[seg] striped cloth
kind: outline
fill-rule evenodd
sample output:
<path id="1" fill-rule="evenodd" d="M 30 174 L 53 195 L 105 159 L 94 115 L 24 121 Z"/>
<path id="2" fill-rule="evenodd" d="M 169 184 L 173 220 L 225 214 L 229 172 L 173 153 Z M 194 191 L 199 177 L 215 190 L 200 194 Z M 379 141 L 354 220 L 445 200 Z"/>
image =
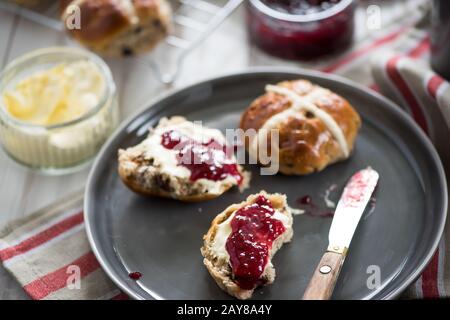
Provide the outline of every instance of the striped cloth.
<path id="1" fill-rule="evenodd" d="M 439 75 L 431 71 L 428 64 L 407 55 L 400 55 L 394 52 L 386 51 L 378 58 L 373 60 L 372 64 L 374 77 L 382 92 L 387 96 L 398 103 L 416 122 L 430 138 L 436 147 L 446 168 L 450 168 L 450 151 L 448 141 L 450 122 L 450 84 Z M 437 251 L 425 271 L 416 283 L 404 294 L 412 298 L 424 298 L 447 297 L 450 293 L 450 274 L 445 270 L 449 270 L 449 261 L 446 262 L 446 257 L 450 257 L 449 245 L 450 238 L 446 237 L 450 232 L 450 226 L 447 222 L 446 232 L 441 240 Z"/>
<path id="2" fill-rule="evenodd" d="M 64 199 L 25 218 L 11 223 L 0 231 L 0 259 L 7 270 L 15 277 L 29 296 L 34 300 L 49 299 L 65 300 L 70 299 L 126 299 L 127 297 L 116 288 L 103 271 L 90 248 L 84 229 L 82 206 L 82 193 Z"/>
<path id="3" fill-rule="evenodd" d="M 23 219 L 12 223 L 0 231 L 0 259 L 5 267 L 17 280 L 32 299 L 128 299 L 125 295 L 118 290 L 101 269 L 90 248 L 85 234 L 82 213 L 82 196 L 78 195 L 64 200 Z M 445 139 L 449 135 L 450 119 L 450 84 L 431 71 L 426 62 L 429 56 L 430 46 L 427 33 L 419 28 L 421 20 L 414 16 L 410 22 L 395 24 L 372 37 L 360 42 L 346 54 L 337 59 L 325 63 L 305 66 L 327 72 L 340 74 L 383 94 L 396 101 L 425 131 L 436 145 L 445 166 L 450 167 L 450 155 Z M 448 239 L 444 236 L 434 257 L 420 278 L 405 291 L 403 298 L 429 298 L 446 297 L 450 295 L 450 275 L 444 271 L 449 269 L 445 257 L 450 256 Z M 74 280 L 80 279 L 78 286 Z"/>

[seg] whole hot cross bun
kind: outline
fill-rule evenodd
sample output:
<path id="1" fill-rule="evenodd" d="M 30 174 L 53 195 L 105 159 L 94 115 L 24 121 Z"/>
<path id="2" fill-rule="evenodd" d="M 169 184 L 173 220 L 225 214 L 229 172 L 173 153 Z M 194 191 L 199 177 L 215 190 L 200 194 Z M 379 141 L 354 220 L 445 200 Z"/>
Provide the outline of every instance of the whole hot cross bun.
<path id="1" fill-rule="evenodd" d="M 330 164 L 348 158 L 353 148 L 356 137 L 361 124 L 361 118 L 347 100 L 333 92 L 305 80 L 283 81 L 275 86 L 267 86 L 266 93 L 255 100 L 242 115 L 239 127 L 244 130 L 253 129 L 257 130 L 258 134 L 255 138 L 246 140 L 246 150 L 254 157 L 259 160 L 258 147 L 261 139 L 270 139 L 269 131 L 274 128 L 279 134 L 279 142 L 275 150 L 279 153 L 277 157 L 280 172 L 289 175 L 303 175 L 322 170 Z M 267 154 L 271 155 L 270 149 Z M 269 141 L 268 148 L 271 146 Z"/>

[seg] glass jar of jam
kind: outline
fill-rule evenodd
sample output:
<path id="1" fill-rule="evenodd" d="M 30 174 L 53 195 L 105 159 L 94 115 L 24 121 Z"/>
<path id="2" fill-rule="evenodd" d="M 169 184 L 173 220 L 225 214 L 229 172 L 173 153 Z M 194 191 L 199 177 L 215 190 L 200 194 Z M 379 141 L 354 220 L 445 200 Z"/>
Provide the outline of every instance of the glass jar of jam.
<path id="1" fill-rule="evenodd" d="M 324 55 L 338 52 L 347 49 L 352 42 L 354 31 L 354 24 L 355 2 L 351 0 L 249 0 L 247 4 L 247 23 L 250 40 L 260 48 L 272 55 L 287 59 L 304 60 L 310 60 Z"/>

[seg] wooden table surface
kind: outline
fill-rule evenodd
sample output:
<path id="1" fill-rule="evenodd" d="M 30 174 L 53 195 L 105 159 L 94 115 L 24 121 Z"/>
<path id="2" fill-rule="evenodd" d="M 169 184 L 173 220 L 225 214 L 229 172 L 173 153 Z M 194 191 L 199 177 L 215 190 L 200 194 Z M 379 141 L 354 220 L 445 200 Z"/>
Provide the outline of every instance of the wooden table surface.
<path id="1" fill-rule="evenodd" d="M 287 62 L 269 57 L 248 44 L 244 21 L 245 10 L 242 6 L 234 12 L 216 31 L 188 56 L 178 80 L 172 87 L 163 86 L 152 74 L 152 70 L 130 60 L 107 61 L 111 68 L 119 91 L 121 114 L 122 119 L 148 105 L 150 101 L 157 98 L 162 92 L 218 75 L 242 70 L 248 67 L 264 65 L 276 66 L 306 66 L 299 63 Z M 0 151 L 0 227 L 11 220 L 33 212 L 67 195 L 83 189 L 89 171 L 89 167 L 77 173 L 60 177 L 45 176 L 22 167 L 13 162 L 1 149 Z M 64 34 L 27 20 L 16 14 L 0 11 L 0 62 L 1 70 L 9 62 L 15 58 L 34 49 L 58 45 L 74 45 Z M 373 3 L 382 5 L 383 21 L 395 21 L 397 17 L 405 17 L 405 7 L 410 5 L 409 0 L 397 1 L 362 1 L 357 16 L 357 27 L 356 43 L 378 31 L 366 29 L 366 7 Z M 27 297 L 20 287 L 4 269 L 0 267 L 0 299 L 26 299 Z"/>

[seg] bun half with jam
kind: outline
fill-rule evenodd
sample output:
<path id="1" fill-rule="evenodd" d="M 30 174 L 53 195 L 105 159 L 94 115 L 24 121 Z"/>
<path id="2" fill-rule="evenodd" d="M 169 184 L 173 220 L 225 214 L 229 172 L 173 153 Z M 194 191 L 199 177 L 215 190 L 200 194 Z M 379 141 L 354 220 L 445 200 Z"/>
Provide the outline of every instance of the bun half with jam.
<path id="1" fill-rule="evenodd" d="M 200 251 L 204 258 L 203 263 L 219 287 L 230 295 L 240 299 L 247 299 L 251 297 L 257 287 L 270 284 L 275 280 L 275 270 L 271 259 L 284 243 L 291 241 L 293 234 L 292 224 L 293 219 L 291 210 L 287 204 L 286 195 L 276 194 L 270 194 L 262 191 L 257 194 L 251 195 L 243 202 L 229 206 L 213 220 L 210 228 L 204 237 L 204 244 Z"/>
<path id="2" fill-rule="evenodd" d="M 118 171 L 122 180 L 131 190 L 144 195 L 171 198 L 183 201 L 202 201 L 216 198 L 234 186 L 244 189 L 249 184 L 250 175 L 237 163 L 233 148 L 227 145 L 226 139 L 220 131 L 216 129 L 207 128 L 189 121 L 182 117 L 162 118 L 157 127 L 152 129 L 146 139 L 138 145 L 125 150 L 121 149 L 118 156 L 119 166 Z"/>
<path id="3" fill-rule="evenodd" d="M 253 129 L 257 131 L 256 137 L 246 140 L 246 148 L 250 155 L 259 161 L 258 146 L 262 146 L 261 141 L 267 139 L 268 154 L 278 153 L 273 157 L 279 163 L 279 172 L 289 175 L 303 175 L 322 170 L 331 164 L 348 158 L 352 152 L 357 135 L 361 125 L 361 120 L 359 115 L 346 99 L 331 91 L 305 80 L 283 81 L 275 85 L 267 85 L 265 94 L 254 100 L 241 117 L 240 126 L 243 130 Z M 270 130 L 275 130 L 280 134 L 277 145 L 270 141 Z"/>

